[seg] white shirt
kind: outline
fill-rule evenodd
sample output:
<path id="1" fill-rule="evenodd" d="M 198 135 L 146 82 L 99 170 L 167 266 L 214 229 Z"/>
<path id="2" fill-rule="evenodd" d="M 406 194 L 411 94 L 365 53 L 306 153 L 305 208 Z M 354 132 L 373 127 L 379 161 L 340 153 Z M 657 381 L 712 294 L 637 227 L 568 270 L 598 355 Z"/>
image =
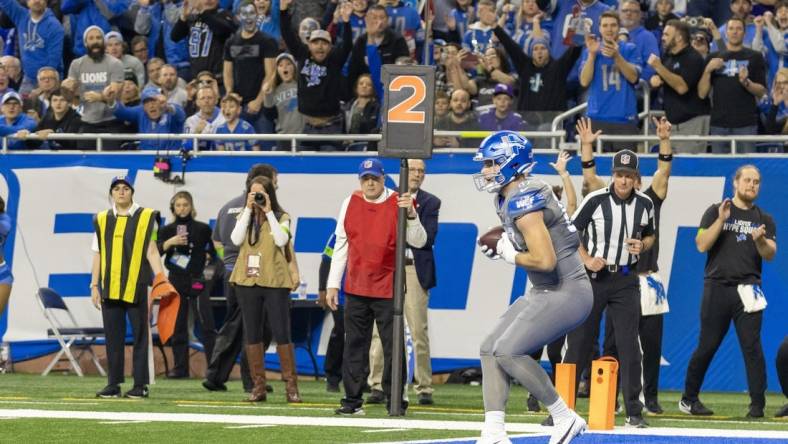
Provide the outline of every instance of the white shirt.
<path id="1" fill-rule="evenodd" d="M 335 233 L 336 238 L 327 284 L 327 288 L 340 288 L 342 278 L 346 269 L 348 250 L 347 234 L 344 227 L 344 222 L 346 211 L 352 196 L 349 196 L 343 201 L 337 221 Z M 407 219 L 406 243 L 417 248 L 423 247 L 427 241 L 427 234 L 417 215 L 414 219 Z M 363 197 L 367 202 L 376 203 L 382 203 L 389 197 L 392 191 L 386 188 L 383 193 L 376 199 L 371 201 Z"/>
<path id="2" fill-rule="evenodd" d="M 274 242 L 278 247 L 282 247 L 286 246 L 289 240 L 289 221 L 281 222 L 277 221 L 273 211 L 267 211 L 266 217 L 272 230 L 270 233 L 274 238 Z M 252 210 L 245 206 L 243 211 L 237 220 L 236 224 L 231 233 L 231 239 L 234 245 L 238 247 L 242 245 L 246 235 L 247 228 L 251 220 Z"/>

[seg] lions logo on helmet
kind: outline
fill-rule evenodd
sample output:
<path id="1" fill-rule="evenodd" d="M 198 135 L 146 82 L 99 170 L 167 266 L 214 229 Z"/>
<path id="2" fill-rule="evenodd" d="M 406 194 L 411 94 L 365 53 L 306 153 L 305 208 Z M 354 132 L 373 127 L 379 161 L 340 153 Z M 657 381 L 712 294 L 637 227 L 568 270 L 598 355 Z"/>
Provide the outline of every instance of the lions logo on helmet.
<path id="1" fill-rule="evenodd" d="M 473 174 L 474 183 L 479 191 L 497 192 L 519 175 L 526 173 L 535 165 L 532 146 L 529 140 L 513 131 L 499 131 L 489 136 L 483 140 L 473 160 L 479 162 L 492 162 L 500 168 L 495 175 L 480 173 Z"/>

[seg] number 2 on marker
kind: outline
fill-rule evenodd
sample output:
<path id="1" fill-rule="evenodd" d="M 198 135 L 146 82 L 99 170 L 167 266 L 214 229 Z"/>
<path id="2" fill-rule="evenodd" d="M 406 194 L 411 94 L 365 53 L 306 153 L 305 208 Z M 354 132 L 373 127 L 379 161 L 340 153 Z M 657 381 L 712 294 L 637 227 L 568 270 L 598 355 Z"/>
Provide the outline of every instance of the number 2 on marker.
<path id="1" fill-rule="evenodd" d="M 400 123 L 425 123 L 425 111 L 415 111 L 414 109 L 422 103 L 426 97 L 426 86 L 423 80 L 419 76 L 403 75 L 393 79 L 389 86 L 389 91 L 399 91 L 405 88 L 411 89 L 412 93 L 406 99 L 392 107 L 388 112 L 388 121 Z"/>

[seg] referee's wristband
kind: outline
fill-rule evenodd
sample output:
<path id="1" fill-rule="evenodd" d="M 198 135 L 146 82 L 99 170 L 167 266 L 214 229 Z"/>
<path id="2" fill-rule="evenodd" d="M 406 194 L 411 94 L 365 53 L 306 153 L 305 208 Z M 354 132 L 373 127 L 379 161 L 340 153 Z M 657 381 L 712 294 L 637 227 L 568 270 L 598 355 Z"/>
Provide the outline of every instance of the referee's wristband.
<path id="1" fill-rule="evenodd" d="M 673 158 L 673 154 L 672 153 L 670 154 L 660 154 L 659 153 L 658 158 L 660 161 L 671 162 Z"/>
<path id="2" fill-rule="evenodd" d="M 582 161 L 581 164 L 583 169 L 586 169 L 595 167 L 595 161 L 593 158 L 592 160 L 586 161 Z"/>

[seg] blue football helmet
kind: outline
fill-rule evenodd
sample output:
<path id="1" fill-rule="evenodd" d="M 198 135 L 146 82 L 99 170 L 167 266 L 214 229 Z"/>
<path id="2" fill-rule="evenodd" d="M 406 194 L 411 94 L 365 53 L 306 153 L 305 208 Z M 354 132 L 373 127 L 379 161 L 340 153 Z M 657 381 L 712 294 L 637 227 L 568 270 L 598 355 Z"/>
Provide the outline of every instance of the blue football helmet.
<path id="1" fill-rule="evenodd" d="M 501 188 L 513 180 L 519 175 L 527 173 L 535 164 L 532 143 L 527 139 L 514 131 L 499 131 L 485 138 L 480 145 L 473 160 L 479 162 L 490 161 L 499 166 L 499 171 L 493 178 L 480 172 L 473 175 L 474 183 L 479 191 L 483 190 L 492 193 L 498 192 Z"/>

